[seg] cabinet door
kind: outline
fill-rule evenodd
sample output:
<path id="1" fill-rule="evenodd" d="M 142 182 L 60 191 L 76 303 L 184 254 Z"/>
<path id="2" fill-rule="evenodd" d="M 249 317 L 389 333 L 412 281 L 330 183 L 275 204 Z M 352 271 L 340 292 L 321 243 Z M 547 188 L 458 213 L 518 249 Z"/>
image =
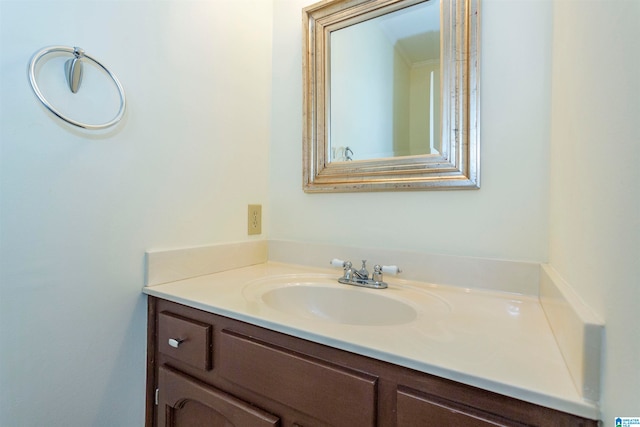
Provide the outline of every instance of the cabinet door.
<path id="1" fill-rule="evenodd" d="M 376 404 L 378 378 L 365 372 L 357 371 L 262 341 L 224 329 L 219 339 L 220 345 L 218 366 L 222 376 L 234 383 L 265 397 L 293 408 L 302 413 L 318 420 L 325 425 L 355 427 L 372 427 L 376 425 L 377 408 Z"/>
<path id="2" fill-rule="evenodd" d="M 397 427 L 428 426 L 454 426 L 477 427 L 508 426 L 519 426 L 520 424 L 503 420 L 499 417 L 468 407 L 433 396 L 426 395 L 419 392 L 404 388 L 397 391 Z"/>
<path id="3" fill-rule="evenodd" d="M 158 427 L 258 427 L 279 426 L 278 418 L 230 395 L 180 373 L 170 368 L 162 366 L 159 370 L 158 387 Z"/>

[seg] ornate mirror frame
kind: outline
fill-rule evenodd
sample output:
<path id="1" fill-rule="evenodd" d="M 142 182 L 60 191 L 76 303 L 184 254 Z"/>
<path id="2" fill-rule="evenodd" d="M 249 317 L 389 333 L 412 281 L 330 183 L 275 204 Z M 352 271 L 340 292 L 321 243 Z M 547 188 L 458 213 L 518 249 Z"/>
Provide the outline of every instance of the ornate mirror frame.
<path id="1" fill-rule="evenodd" d="M 441 0 L 441 69 L 442 75 L 441 92 L 442 96 L 441 153 L 437 154 L 342 162 L 329 162 L 328 154 L 329 134 L 329 83 L 328 76 L 331 32 L 382 15 L 429 0 L 325 0 L 303 9 L 303 188 L 305 192 L 349 192 L 415 190 L 476 189 L 480 186 L 479 101 L 479 0 Z"/>

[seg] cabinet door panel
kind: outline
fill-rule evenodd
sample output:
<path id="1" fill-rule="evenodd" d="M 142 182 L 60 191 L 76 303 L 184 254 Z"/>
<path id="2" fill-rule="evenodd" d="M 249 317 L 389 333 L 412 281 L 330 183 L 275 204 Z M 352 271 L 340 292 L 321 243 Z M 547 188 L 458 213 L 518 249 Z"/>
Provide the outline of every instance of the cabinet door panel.
<path id="1" fill-rule="evenodd" d="M 221 343 L 217 361 L 220 374 L 234 383 L 302 412 L 332 426 L 369 427 L 376 425 L 377 404 L 377 377 L 371 375 L 332 364 L 303 354 L 297 353 L 223 329 L 220 339 Z"/>
<path id="2" fill-rule="evenodd" d="M 245 402 L 205 384 L 181 374 L 169 368 L 163 366 L 159 368 L 158 395 L 158 425 L 162 427 L 235 427 L 272 427 L 280 425 L 278 417 L 256 408 Z"/>
<path id="3" fill-rule="evenodd" d="M 464 408 L 460 405 L 453 402 L 446 402 L 441 399 L 435 398 L 431 398 L 427 395 L 420 394 L 419 392 L 415 393 L 408 389 L 404 389 L 397 392 L 397 423 L 398 427 L 426 426 L 454 426 L 456 425 L 469 427 L 513 426 L 518 424 L 510 423 L 506 423 L 496 419 L 488 419 L 493 417 L 488 417 L 480 411 L 470 408 Z"/>

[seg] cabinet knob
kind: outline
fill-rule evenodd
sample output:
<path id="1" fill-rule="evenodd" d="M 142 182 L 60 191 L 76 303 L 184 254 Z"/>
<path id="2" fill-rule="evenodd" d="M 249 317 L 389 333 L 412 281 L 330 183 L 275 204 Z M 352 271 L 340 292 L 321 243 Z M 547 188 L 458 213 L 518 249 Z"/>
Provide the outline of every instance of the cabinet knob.
<path id="1" fill-rule="evenodd" d="M 182 339 L 178 339 L 170 338 L 168 341 L 169 346 L 170 346 L 177 349 L 184 340 Z"/>

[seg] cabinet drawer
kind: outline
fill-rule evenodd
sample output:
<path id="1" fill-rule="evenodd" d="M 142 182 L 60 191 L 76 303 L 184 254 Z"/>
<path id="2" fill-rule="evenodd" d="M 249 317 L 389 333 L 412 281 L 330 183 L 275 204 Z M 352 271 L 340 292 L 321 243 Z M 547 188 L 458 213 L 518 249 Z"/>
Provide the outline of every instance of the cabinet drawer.
<path id="1" fill-rule="evenodd" d="M 220 374 L 236 384 L 286 405 L 332 426 L 345 426 L 354 427 L 375 425 L 377 409 L 376 401 L 377 377 L 297 353 L 223 329 L 221 335 L 217 361 Z"/>
<path id="2" fill-rule="evenodd" d="M 212 327 L 211 325 L 176 315 L 169 312 L 163 312 L 159 314 L 158 323 L 158 348 L 159 352 L 197 368 L 204 370 L 210 370 L 212 366 Z"/>

